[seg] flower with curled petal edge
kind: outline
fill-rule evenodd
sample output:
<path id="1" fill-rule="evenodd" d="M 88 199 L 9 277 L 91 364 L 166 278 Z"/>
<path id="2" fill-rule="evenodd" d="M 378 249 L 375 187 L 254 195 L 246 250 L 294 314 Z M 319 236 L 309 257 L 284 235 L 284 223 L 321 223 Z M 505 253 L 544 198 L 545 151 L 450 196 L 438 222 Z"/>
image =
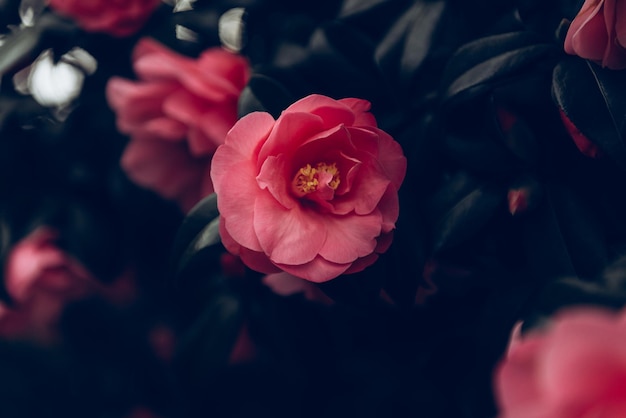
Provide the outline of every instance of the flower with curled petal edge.
<path id="1" fill-rule="evenodd" d="M 405 176 L 407 162 L 400 145 L 389 135 L 378 128 L 368 101 L 352 98 L 337 100 L 321 95 L 310 95 L 292 104 L 275 120 L 268 113 L 256 112 L 247 115 L 237 122 L 215 154 L 212 162 L 211 175 L 218 198 L 218 207 L 221 215 L 220 230 L 223 243 L 229 251 L 240 256 L 245 264 L 255 270 L 267 273 L 283 270 L 297 277 L 314 282 L 325 282 L 342 274 L 358 272 L 370 265 L 389 247 L 399 212 L 398 190 Z"/>

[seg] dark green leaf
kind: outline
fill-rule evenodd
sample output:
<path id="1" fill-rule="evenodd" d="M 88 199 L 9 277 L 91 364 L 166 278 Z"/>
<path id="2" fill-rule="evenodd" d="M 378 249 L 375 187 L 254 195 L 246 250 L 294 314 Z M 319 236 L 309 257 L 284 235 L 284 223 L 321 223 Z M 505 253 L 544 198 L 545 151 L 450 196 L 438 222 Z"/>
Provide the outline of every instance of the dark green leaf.
<path id="1" fill-rule="evenodd" d="M 623 71 L 604 69 L 593 63 L 576 57 L 566 57 L 555 67 L 553 75 L 553 95 L 557 104 L 580 131 L 623 169 L 626 169 L 626 97 L 623 93 L 626 89 L 626 79 Z"/>
<path id="2" fill-rule="evenodd" d="M 215 193 L 206 197 L 197 204 L 189 213 L 183 222 L 176 236 L 172 250 L 172 263 L 175 273 L 180 274 L 196 255 L 206 249 L 221 244 L 219 233 L 219 213 L 217 207 L 217 196 Z"/>

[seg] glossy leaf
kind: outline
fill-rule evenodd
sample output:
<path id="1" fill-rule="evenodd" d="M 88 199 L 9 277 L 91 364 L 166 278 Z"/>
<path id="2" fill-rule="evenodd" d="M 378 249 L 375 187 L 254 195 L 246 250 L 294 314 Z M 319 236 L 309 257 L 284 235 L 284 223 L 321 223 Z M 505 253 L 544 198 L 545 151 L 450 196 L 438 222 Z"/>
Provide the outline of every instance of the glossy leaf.
<path id="1" fill-rule="evenodd" d="M 616 71 L 604 69 L 593 63 L 576 57 L 566 57 L 555 67 L 553 75 L 553 95 L 557 104 L 577 128 L 592 142 L 599 146 L 604 153 L 623 169 L 626 169 L 626 98 L 621 92 L 626 89 L 626 82 L 621 71 Z"/>
<path id="2" fill-rule="evenodd" d="M 436 252 L 452 247 L 468 239 L 479 232 L 484 225 L 490 220 L 504 201 L 504 194 L 494 186 L 478 182 L 463 173 L 459 173 L 454 177 L 440 190 L 434 198 L 431 209 L 436 219 L 433 231 L 433 247 Z"/>
<path id="3" fill-rule="evenodd" d="M 390 82 L 399 84 L 406 87 L 410 82 L 428 55 L 435 46 L 434 41 L 435 33 L 441 23 L 441 19 L 445 9 L 445 1 L 420 1 L 414 3 L 394 24 L 376 47 L 374 56 L 382 71 L 387 74 Z"/>
<path id="4" fill-rule="evenodd" d="M 0 75 L 9 74 L 17 71 L 29 64 L 44 50 L 48 48 L 55 47 L 56 52 L 61 54 L 70 49 L 71 45 L 66 45 L 62 38 L 77 34 L 77 27 L 71 22 L 61 18 L 52 13 L 46 13 L 40 18 L 35 26 L 25 27 L 11 34 L 0 47 Z"/>
<path id="5" fill-rule="evenodd" d="M 175 239 L 172 251 L 172 263 L 175 273 L 180 274 L 196 255 L 212 247 L 217 246 L 221 247 L 221 242 L 219 234 L 219 213 L 217 207 L 217 194 L 211 194 L 199 202 L 188 214 L 180 228 Z"/>
<path id="6" fill-rule="evenodd" d="M 541 43 L 529 33 L 507 33 L 477 40 L 461 48 L 450 61 L 443 79 L 443 87 L 442 98 L 446 103 L 452 101 L 461 101 L 482 94 L 507 78 L 529 72 L 540 66 L 548 66 L 550 61 L 555 55 L 555 45 Z"/>

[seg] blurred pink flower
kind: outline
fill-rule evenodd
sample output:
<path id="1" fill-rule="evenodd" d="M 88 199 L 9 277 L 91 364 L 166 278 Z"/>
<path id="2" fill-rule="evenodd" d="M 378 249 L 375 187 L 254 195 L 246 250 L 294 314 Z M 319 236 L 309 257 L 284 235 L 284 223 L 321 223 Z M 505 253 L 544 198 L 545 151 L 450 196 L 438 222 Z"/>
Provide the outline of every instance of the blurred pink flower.
<path id="1" fill-rule="evenodd" d="M 251 113 L 237 122 L 214 155 L 211 171 L 221 216 L 220 233 L 225 247 L 253 269 L 266 273 L 285 271 L 297 277 L 316 282 L 328 281 L 342 274 L 357 272 L 372 264 L 389 247 L 399 210 L 397 192 L 406 172 L 406 160 L 399 145 L 388 134 L 377 128 L 374 116 L 369 112 L 370 102 L 353 98 L 338 100 L 319 95 L 311 95 L 289 106 L 276 121 L 269 114 L 262 112 Z"/>
<path id="2" fill-rule="evenodd" d="M 152 13 L 162 1 L 159 0 L 49 0 L 49 6 L 60 14 L 73 18 L 81 28 L 89 32 L 102 32 L 119 37 L 123 37 L 131 35 L 138 31 L 146 22 Z"/>
<path id="3" fill-rule="evenodd" d="M 213 192 L 210 176 L 210 160 L 217 147 L 224 142 L 227 133 L 237 120 L 237 105 L 240 94 L 247 82 L 249 71 L 247 61 L 242 57 L 218 48 L 208 49 L 196 59 L 182 56 L 151 39 L 142 39 L 134 50 L 133 65 L 139 80 L 135 81 L 114 77 L 108 83 L 106 93 L 110 105 L 117 115 L 118 130 L 132 137 L 122 156 L 121 164 L 130 179 L 139 185 L 157 192 L 163 197 L 178 202 L 182 210 L 187 211 L 203 197 Z"/>
<path id="4" fill-rule="evenodd" d="M 88 271 L 75 259 L 56 246 L 57 234 L 52 228 L 40 227 L 15 245 L 8 255 L 5 264 L 4 280 L 7 292 L 13 301 L 12 305 L 0 304 L 0 336 L 11 338 L 30 338 L 45 342 L 54 338 L 56 324 L 66 303 L 86 296 L 97 287 L 96 282 Z"/>
<path id="5" fill-rule="evenodd" d="M 495 391 L 501 418 L 616 418 L 626 416 L 626 311 L 619 314 L 592 308 L 581 308 L 565 311 L 555 317 L 549 328 L 544 332 L 536 332 L 520 338 L 514 332 L 507 356 L 497 369 L 495 376 Z"/>
<path id="6" fill-rule="evenodd" d="M 578 14 L 573 20 L 567 33 L 564 45 L 565 51 L 569 54 L 577 55 L 583 58 L 591 60 L 605 67 L 616 70 L 626 68 L 626 3 L 622 0 L 586 0 Z"/>

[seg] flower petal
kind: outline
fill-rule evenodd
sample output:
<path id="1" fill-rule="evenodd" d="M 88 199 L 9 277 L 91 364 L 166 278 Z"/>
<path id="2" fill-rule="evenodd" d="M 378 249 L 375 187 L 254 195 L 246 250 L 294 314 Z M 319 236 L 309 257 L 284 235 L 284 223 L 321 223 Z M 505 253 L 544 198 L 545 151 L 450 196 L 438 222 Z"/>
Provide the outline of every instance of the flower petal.
<path id="1" fill-rule="evenodd" d="M 256 179 L 258 184 L 261 189 L 267 189 L 277 201 L 284 207 L 288 209 L 294 208 L 298 203 L 294 198 L 290 190 L 291 186 L 291 182 L 289 170 L 289 163 L 283 153 L 277 156 L 269 156 L 262 165 L 260 172 Z"/>
<path id="2" fill-rule="evenodd" d="M 243 160 L 229 164 L 227 159 L 216 158 L 222 147 L 217 150 L 212 162 L 211 171 L 211 177 L 213 181 L 213 186 L 218 196 L 217 201 L 219 212 L 228 216 L 227 230 L 234 240 L 244 247 L 256 251 L 263 251 L 255 232 L 254 222 L 254 209 L 257 196 L 268 192 L 259 189 L 256 183 L 254 169 L 250 161 Z"/>
<path id="3" fill-rule="evenodd" d="M 399 143 L 394 140 L 389 134 L 381 130 L 377 130 L 379 137 L 379 148 L 378 159 L 387 177 L 390 179 L 396 190 L 400 188 L 406 174 L 407 166 L 407 160 Z"/>
<path id="4" fill-rule="evenodd" d="M 228 232 L 227 221 L 222 215 L 221 217 L 219 226 L 222 243 L 229 252 L 240 257 L 246 266 L 256 271 L 267 273 L 275 273 L 281 271 L 280 269 L 273 264 L 265 254 L 248 249 L 238 244 Z"/>
<path id="5" fill-rule="evenodd" d="M 295 150 L 303 143 L 318 133 L 324 131 L 322 120 L 318 116 L 306 113 L 283 113 L 276 122 L 267 140 L 263 143 L 259 153 L 259 161 L 264 161 L 268 156 L 272 155 L 285 154 L 289 156 L 294 154 Z"/>
<path id="6" fill-rule="evenodd" d="M 226 151 L 220 151 L 222 148 L 231 150 L 237 154 L 227 158 L 226 167 L 234 161 L 229 158 L 246 159 L 253 159 L 256 164 L 256 155 L 260 146 L 265 143 L 274 125 L 275 121 L 269 113 L 261 112 L 254 112 L 245 116 L 238 121 L 228 133 L 224 143 L 216 152 L 214 159 L 222 159 L 218 155 Z"/>
<path id="7" fill-rule="evenodd" d="M 379 256 L 377 253 L 373 253 L 358 259 L 354 261 L 351 265 L 343 274 L 350 274 L 357 273 L 363 270 L 373 264 L 378 260 Z"/>
<path id="8" fill-rule="evenodd" d="M 362 216 L 351 214 L 340 216 L 322 214 L 318 215 L 327 232 L 327 237 L 323 246 L 319 251 L 320 256 L 329 261 L 340 264 L 352 263 L 358 258 L 367 256 L 373 252 L 377 244 L 376 238 L 380 235 L 382 219 L 380 212 L 374 210 L 372 213 Z"/>
<path id="9" fill-rule="evenodd" d="M 203 167 L 205 162 L 190 159 L 183 143 L 173 143 L 158 141 L 133 140 L 129 143 L 124 151 L 121 161 L 122 167 L 130 179 L 137 184 L 156 192 L 166 199 L 176 200 L 185 212 L 200 200 L 200 185 Z"/>
<path id="10" fill-rule="evenodd" d="M 616 1 L 615 4 L 615 28 L 616 38 L 619 44 L 622 48 L 626 48 L 626 3 L 622 1 Z"/>
<path id="11" fill-rule="evenodd" d="M 371 107 L 371 103 L 367 100 L 352 98 L 347 98 L 343 99 L 340 99 L 339 102 L 349 107 L 353 111 L 355 118 L 353 126 L 366 127 L 377 127 L 377 123 L 375 117 L 369 111 Z"/>
<path id="12" fill-rule="evenodd" d="M 317 283 L 325 282 L 333 279 L 344 273 L 350 266 L 350 264 L 338 264 L 330 262 L 318 256 L 309 262 L 301 265 L 295 265 L 277 264 L 281 269 L 297 277 Z"/>
<path id="13" fill-rule="evenodd" d="M 600 12 L 603 6 L 603 1 L 591 0 L 585 0 L 580 12 L 574 19 L 570 25 L 564 43 L 564 49 L 568 54 L 577 55 L 587 59 L 598 60 L 602 59 L 604 48 L 608 40 L 604 18 Z"/>
<path id="14" fill-rule="evenodd" d="M 322 219 L 312 210 L 297 205 L 289 210 L 277 202 L 269 192 L 264 192 L 258 196 L 254 206 L 254 229 L 264 252 L 268 255 L 273 263 L 288 264 L 293 265 L 307 263 L 315 258 L 324 244 L 327 234 L 326 226 Z"/>

